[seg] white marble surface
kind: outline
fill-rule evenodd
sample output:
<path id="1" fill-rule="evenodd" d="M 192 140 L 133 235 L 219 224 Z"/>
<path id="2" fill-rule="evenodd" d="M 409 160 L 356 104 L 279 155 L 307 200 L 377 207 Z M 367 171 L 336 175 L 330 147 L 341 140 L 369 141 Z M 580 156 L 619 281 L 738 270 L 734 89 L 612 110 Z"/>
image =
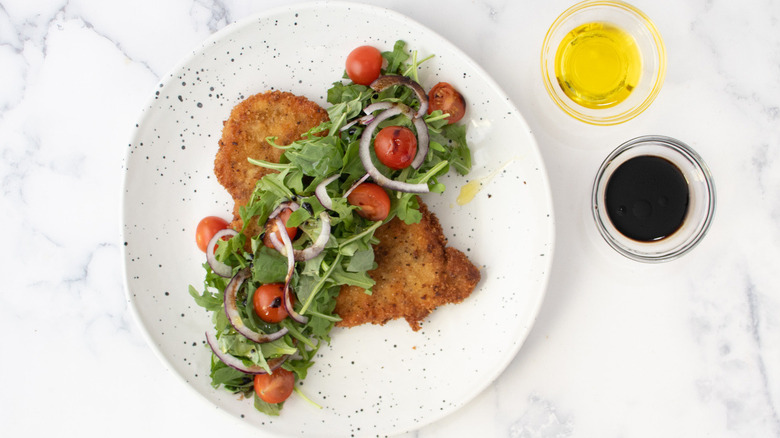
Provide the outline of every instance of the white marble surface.
<path id="1" fill-rule="evenodd" d="M 656 102 L 636 120 L 609 128 L 591 127 L 569 119 L 545 97 L 539 70 L 539 50 L 547 27 L 572 1 L 555 0 L 421 1 L 417 0 L 367 1 L 404 13 L 447 38 L 483 66 L 521 109 L 536 136 L 547 166 L 555 203 L 557 240 L 549 288 L 535 327 L 517 357 L 495 383 L 455 414 L 403 437 L 473 436 L 525 438 L 612 437 L 780 437 L 780 173 L 780 2 L 773 0 L 634 0 L 654 21 L 665 39 L 668 55 L 667 80 Z M 0 395 L 0 428 L 3 436 L 171 436 L 264 435 L 211 406 L 160 365 L 130 314 L 124 294 L 121 266 L 120 213 L 123 156 L 138 113 L 160 79 L 207 36 L 238 19 L 289 2 L 194 0 L 111 2 L 93 0 L 49 1 L 1 0 L 0 11 L 0 229 L 6 232 L 0 260 L 0 330 L 7 336 L 0 371 L 4 383 Z M 640 265 L 615 254 L 600 239 L 587 213 L 591 180 L 602 159 L 621 142 L 642 134 L 664 134 L 687 142 L 703 156 L 715 176 L 719 204 L 710 234 L 693 252 L 676 261 L 660 265 Z"/>

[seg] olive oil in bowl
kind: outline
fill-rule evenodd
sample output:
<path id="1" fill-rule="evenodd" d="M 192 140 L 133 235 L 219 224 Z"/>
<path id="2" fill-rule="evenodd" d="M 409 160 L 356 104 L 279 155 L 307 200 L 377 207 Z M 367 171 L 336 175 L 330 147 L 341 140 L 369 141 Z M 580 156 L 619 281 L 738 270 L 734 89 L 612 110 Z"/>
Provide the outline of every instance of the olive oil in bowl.
<path id="1" fill-rule="evenodd" d="M 594 22 L 578 26 L 565 35 L 558 47 L 555 57 L 555 76 L 563 92 L 576 103 L 587 108 L 596 109 L 613 107 L 624 101 L 636 87 L 640 80 L 642 69 L 642 58 L 640 50 L 635 40 L 631 35 L 620 28 L 608 23 Z"/>
<path id="2" fill-rule="evenodd" d="M 665 76 L 666 58 L 663 41 L 658 30 L 646 14 L 631 5 L 618 0 L 586 0 L 573 5 L 562 13 L 551 25 L 543 41 L 541 55 L 542 77 L 545 89 L 555 104 L 567 114 L 578 120 L 592 125 L 603 126 L 619 124 L 634 118 L 648 108 L 660 91 Z"/>

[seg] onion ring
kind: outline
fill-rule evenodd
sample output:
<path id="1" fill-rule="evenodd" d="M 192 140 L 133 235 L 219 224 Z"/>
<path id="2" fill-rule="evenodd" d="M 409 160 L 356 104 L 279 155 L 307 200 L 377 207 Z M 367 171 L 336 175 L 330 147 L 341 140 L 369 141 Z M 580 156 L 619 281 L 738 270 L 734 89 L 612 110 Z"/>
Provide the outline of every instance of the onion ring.
<path id="1" fill-rule="evenodd" d="M 268 334 L 257 333 L 246 326 L 240 316 L 237 306 L 237 293 L 240 287 L 247 278 L 251 275 L 250 268 L 246 267 L 238 271 L 236 275 L 232 278 L 226 287 L 224 293 L 224 305 L 226 315 L 231 325 L 237 332 L 248 339 L 258 343 L 264 343 L 271 342 L 282 337 L 288 332 L 288 328 L 283 328 L 276 332 Z"/>
<path id="2" fill-rule="evenodd" d="M 417 132 L 417 137 L 418 147 L 415 158 L 411 164 L 412 168 L 419 169 L 427 157 L 429 146 L 429 138 L 427 125 L 422 117 L 412 119 Z"/>
<path id="3" fill-rule="evenodd" d="M 367 115 L 372 115 L 375 111 L 380 110 L 387 110 L 393 106 L 393 102 L 376 102 L 371 104 L 370 104 L 363 109 L 363 112 Z"/>
<path id="4" fill-rule="evenodd" d="M 428 108 L 428 97 L 421 85 L 408 77 L 400 75 L 384 75 L 378 77 L 375 81 L 370 84 L 371 88 L 378 92 L 380 92 L 389 87 L 395 85 L 402 85 L 411 89 L 415 94 L 420 104 L 415 117 L 420 118 L 424 116 Z"/>
<path id="5" fill-rule="evenodd" d="M 331 220 L 330 216 L 327 212 L 323 211 L 320 215 L 321 226 L 319 235 L 309 248 L 301 250 L 293 249 L 294 261 L 307 261 L 319 255 L 324 249 L 330 238 L 331 224 Z M 271 242 L 276 250 L 282 255 L 286 257 L 288 253 L 285 245 L 279 238 L 277 233 L 272 233 L 270 237 Z"/>
<path id="6" fill-rule="evenodd" d="M 281 203 L 270 213 L 265 226 L 265 230 L 268 230 L 268 224 L 278 218 L 282 211 L 289 208 L 293 212 L 300 208 L 299 204 L 293 201 L 286 201 Z M 283 248 L 283 247 L 278 239 L 277 234 L 287 234 L 286 232 L 280 231 L 286 229 L 286 225 L 279 221 L 274 223 L 283 225 L 275 231 L 270 233 L 270 239 L 276 250 L 285 255 L 286 253 L 279 248 Z"/>
<path id="7" fill-rule="evenodd" d="M 352 192 L 358 186 L 367 180 L 370 175 L 367 173 L 359 179 L 354 183 L 352 185 L 344 194 L 343 197 L 348 197 Z"/>
<path id="8" fill-rule="evenodd" d="M 217 232 L 208 243 L 206 253 L 207 257 L 207 261 L 213 272 L 222 277 L 226 278 L 232 276 L 232 267 L 217 260 L 216 257 L 215 252 L 217 244 L 224 236 L 234 236 L 238 234 L 238 232 L 232 229 L 224 229 Z"/>
<path id="9" fill-rule="evenodd" d="M 342 132 L 347 130 L 353 126 L 358 123 L 365 125 L 369 124 L 375 117 L 373 113 L 378 110 L 384 110 L 390 108 L 393 104 L 390 102 L 377 102 L 367 105 L 363 110 L 366 115 L 352 120 L 348 122 L 340 128 L 341 133 Z"/>
<path id="10" fill-rule="evenodd" d="M 426 183 L 412 184 L 393 180 L 383 175 L 372 162 L 370 151 L 372 136 L 378 125 L 383 121 L 389 118 L 405 112 L 408 106 L 401 104 L 395 104 L 389 109 L 385 110 L 377 116 L 367 127 L 361 135 L 359 146 L 359 156 L 364 167 L 368 173 L 378 185 L 395 191 L 420 194 L 429 192 L 429 188 Z"/>
<path id="11" fill-rule="evenodd" d="M 331 219 L 329 214 L 325 211 L 320 213 L 320 221 L 321 223 L 320 232 L 317 238 L 310 247 L 302 250 L 294 250 L 294 257 L 296 261 L 304 261 L 312 259 L 321 253 L 324 249 L 330 238 L 331 230 Z"/>
<path id="12" fill-rule="evenodd" d="M 299 204 L 293 201 L 287 201 L 279 204 L 275 210 L 269 215 L 268 219 L 270 220 L 276 218 L 284 209 L 288 208 L 293 212 L 300 208 Z"/>
<path id="13" fill-rule="evenodd" d="M 288 314 L 292 319 L 301 324 L 306 324 L 308 321 L 308 317 L 303 316 L 295 312 L 292 301 L 292 291 L 290 287 L 290 283 L 293 275 L 295 265 L 294 252 L 290 238 L 286 233 L 279 233 L 281 235 L 288 261 L 288 271 L 285 280 L 284 292 L 283 293 L 284 300 L 283 300 L 285 308 Z M 276 218 L 277 226 L 284 227 L 280 218 Z"/>
<path id="14" fill-rule="evenodd" d="M 228 353 L 224 352 L 220 349 L 215 335 L 208 331 L 205 333 L 207 342 L 212 351 L 225 365 L 247 374 L 269 374 L 262 366 L 256 365 L 246 366 L 242 360 Z M 267 361 L 268 366 L 271 371 L 272 372 L 280 367 L 287 359 L 290 355 L 284 355 Z"/>
<path id="15" fill-rule="evenodd" d="M 338 130 L 341 132 L 346 131 L 360 121 L 360 119 L 354 119 L 344 125 Z"/>
<path id="16" fill-rule="evenodd" d="M 332 210 L 333 206 L 331 197 L 327 193 L 327 185 L 339 178 L 342 175 L 336 174 L 327 178 L 317 185 L 315 192 L 315 196 L 323 206 L 327 209 Z"/>
<path id="17" fill-rule="evenodd" d="M 286 257 L 287 257 L 287 252 L 283 243 L 278 236 L 277 233 L 272 233 L 270 236 L 270 240 L 275 249 L 282 255 Z"/>

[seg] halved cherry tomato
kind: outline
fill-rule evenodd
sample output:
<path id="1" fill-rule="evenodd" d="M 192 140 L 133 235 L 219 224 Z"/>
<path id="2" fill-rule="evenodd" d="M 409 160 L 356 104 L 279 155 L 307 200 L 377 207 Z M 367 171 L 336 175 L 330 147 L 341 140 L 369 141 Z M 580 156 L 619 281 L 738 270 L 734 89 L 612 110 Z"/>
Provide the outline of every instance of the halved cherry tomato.
<path id="1" fill-rule="evenodd" d="M 263 242 L 266 247 L 274 248 L 273 244 L 269 236 L 273 233 L 277 233 L 277 237 L 281 243 L 282 237 L 278 230 L 275 219 L 273 220 L 269 220 L 266 225 L 265 235 L 263 237 Z M 279 213 L 279 217 L 286 226 L 292 212 L 292 209 L 286 208 Z M 298 228 L 296 227 L 284 227 L 290 239 L 294 239 L 297 234 Z"/>
<path id="2" fill-rule="evenodd" d="M 436 110 L 440 110 L 444 113 L 449 113 L 448 124 L 456 123 L 463 118 L 465 111 L 465 99 L 453 86 L 445 82 L 440 82 L 433 87 L 429 93 L 429 103 L 428 112 L 429 114 Z"/>
<path id="3" fill-rule="evenodd" d="M 259 397 L 266 402 L 274 404 L 283 402 L 290 396 L 294 389 L 295 380 L 295 376 L 292 372 L 282 368 L 278 368 L 271 374 L 257 374 L 254 378 L 254 390 Z"/>
<path id="4" fill-rule="evenodd" d="M 379 131 L 374 141 L 374 149 L 380 162 L 393 169 L 398 170 L 408 167 L 414 159 L 417 151 L 417 138 L 413 131 L 408 128 L 399 126 L 388 126 Z"/>
<path id="5" fill-rule="evenodd" d="M 196 242 L 198 247 L 205 253 L 209 242 L 216 233 L 228 227 L 228 222 L 220 217 L 213 216 L 209 216 L 202 219 L 198 224 L 196 230 Z"/>
<path id="6" fill-rule="evenodd" d="M 346 71 L 348 76 L 354 83 L 367 86 L 371 84 L 380 75 L 383 59 L 380 51 L 374 47 L 370 46 L 360 46 L 353 50 L 348 56 L 346 62 Z"/>
<path id="7" fill-rule="evenodd" d="M 257 288 L 253 296 L 253 305 L 255 313 L 264 321 L 270 323 L 276 323 L 280 322 L 286 318 L 288 314 L 283 302 L 284 284 L 280 283 L 263 284 Z"/>
<path id="8" fill-rule="evenodd" d="M 373 183 L 362 183 L 353 190 L 347 198 L 349 204 L 360 207 L 356 211 L 358 215 L 372 221 L 380 221 L 385 219 L 389 214 L 391 203 L 388 195 L 381 187 Z"/>

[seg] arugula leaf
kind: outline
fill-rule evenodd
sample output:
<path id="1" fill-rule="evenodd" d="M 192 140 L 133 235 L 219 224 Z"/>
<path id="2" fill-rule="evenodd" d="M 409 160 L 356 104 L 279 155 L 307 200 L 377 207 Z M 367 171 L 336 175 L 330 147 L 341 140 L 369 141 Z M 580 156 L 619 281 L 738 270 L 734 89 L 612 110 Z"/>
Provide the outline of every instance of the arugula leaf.
<path id="1" fill-rule="evenodd" d="M 246 236 L 239 233 L 228 240 L 220 243 L 215 250 L 215 256 L 217 260 L 233 267 L 242 267 L 246 266 L 246 261 L 242 254 L 244 246 L 246 242 Z"/>
<path id="2" fill-rule="evenodd" d="M 254 392 L 254 407 L 259 411 L 267 415 L 272 416 L 279 416 L 282 408 L 283 408 L 284 402 L 274 404 L 268 403 L 263 400 Z"/>
<path id="3" fill-rule="evenodd" d="M 210 293 L 207 289 L 201 295 L 194 287 L 190 285 L 189 290 L 190 295 L 194 298 L 196 304 L 204 308 L 209 311 L 216 311 L 220 310 L 223 304 L 223 299 L 220 294 Z"/>
<path id="4" fill-rule="evenodd" d="M 347 272 L 341 265 L 337 265 L 330 276 L 336 283 L 354 286 L 369 290 L 374 286 L 375 282 L 366 272 Z"/>
<path id="5" fill-rule="evenodd" d="M 323 137 L 312 140 L 303 140 L 299 142 L 300 148 L 291 149 L 285 152 L 283 155 L 305 175 L 314 177 L 336 173 L 342 167 L 342 151 L 338 144 L 338 140 L 333 137 Z"/>
<path id="6" fill-rule="evenodd" d="M 351 103 L 351 108 L 356 108 L 356 103 L 365 103 L 373 93 L 373 90 L 366 86 L 357 84 L 343 84 L 340 82 L 335 82 L 327 93 L 327 101 L 337 107 L 341 103 Z M 329 109 L 329 116 L 335 115 L 337 119 L 341 114 L 337 110 Z M 362 110 L 363 105 L 361 105 L 358 111 Z M 346 108 L 346 106 L 340 108 Z"/>
<path id="7" fill-rule="evenodd" d="M 407 224 L 412 224 L 419 223 L 422 219 L 422 214 L 419 210 L 419 198 L 412 194 L 403 194 L 395 203 L 392 213 L 396 214 L 400 220 L 404 221 Z"/>
<path id="8" fill-rule="evenodd" d="M 287 221 L 285 225 L 288 227 L 300 227 L 305 221 L 309 220 L 312 216 L 305 208 L 299 208 L 291 214 Z"/>
<path id="9" fill-rule="evenodd" d="M 399 39 L 394 45 L 393 50 L 389 52 L 383 52 L 382 55 L 387 61 L 387 65 L 386 72 L 391 73 L 398 73 L 401 67 L 408 59 L 410 55 L 406 50 L 406 43 Z"/>
<path id="10" fill-rule="evenodd" d="M 452 156 L 448 159 L 459 174 L 464 175 L 470 171 L 472 166 L 470 149 L 468 147 L 466 137 L 466 125 L 453 124 L 444 126 L 443 131 L 444 137 L 450 140 L 450 145 L 452 152 Z"/>
<path id="11" fill-rule="evenodd" d="M 372 248 L 368 248 L 356 251 L 354 255 L 350 259 L 348 264 L 345 269 L 350 272 L 365 272 L 373 269 L 377 266 L 374 260 L 374 252 Z"/>
<path id="12" fill-rule="evenodd" d="M 255 192 L 260 192 L 260 196 L 267 198 L 271 197 L 275 197 L 275 199 L 285 198 L 290 199 L 293 195 L 293 193 L 288 186 L 285 180 L 291 169 L 288 168 L 278 173 L 273 173 L 267 174 L 262 178 L 258 182 Z M 286 156 L 286 152 L 283 156 Z"/>
<path id="13" fill-rule="evenodd" d="M 261 284 L 284 282 L 287 272 L 287 259 L 278 252 L 262 245 L 255 253 L 253 260 L 252 271 L 252 280 Z"/>
<path id="14" fill-rule="evenodd" d="M 247 392 L 253 390 L 253 381 L 252 377 L 242 372 L 229 367 L 219 360 L 213 353 L 211 356 L 211 365 L 210 376 L 212 380 L 212 386 L 216 388 L 222 385 L 228 390 L 232 392 Z"/>

